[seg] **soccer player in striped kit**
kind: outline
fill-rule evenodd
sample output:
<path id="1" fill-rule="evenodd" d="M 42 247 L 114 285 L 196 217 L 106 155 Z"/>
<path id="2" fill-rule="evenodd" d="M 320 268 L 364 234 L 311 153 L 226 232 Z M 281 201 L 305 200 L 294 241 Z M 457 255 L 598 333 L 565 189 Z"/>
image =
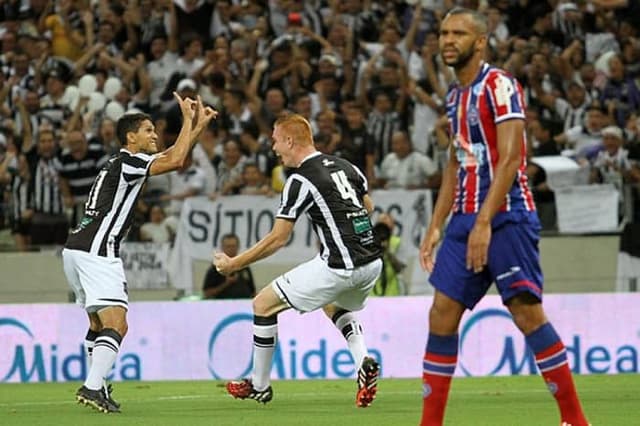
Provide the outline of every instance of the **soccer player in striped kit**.
<path id="1" fill-rule="evenodd" d="M 104 165 L 93 183 L 86 202 L 84 216 L 78 226 L 70 233 L 62 253 L 65 275 L 76 297 L 76 302 L 87 311 L 89 322 L 89 328 L 84 343 L 89 365 L 89 371 L 86 380 L 76 393 L 76 401 L 104 413 L 120 412 L 120 406 L 110 395 L 110 390 L 106 383 L 106 379 L 117 357 L 122 341 L 127 332 L 128 290 L 122 261 L 119 256 L 119 246 L 129 229 L 133 219 L 133 210 L 148 176 L 162 174 L 182 168 L 199 135 L 217 114 L 212 108 L 203 106 L 200 97 L 197 101 L 174 94 L 181 110 L 183 123 L 175 144 L 160 153 L 156 145 L 158 137 L 151 117 L 142 113 L 125 114 L 118 120 L 117 129 L 118 139 L 122 146 L 121 150 Z"/>
<path id="2" fill-rule="evenodd" d="M 542 305 L 542 273 L 540 268 L 538 246 L 540 226 L 525 172 L 526 163 L 525 108 L 522 89 L 517 81 L 505 71 L 491 66 L 483 61 L 487 39 L 487 24 L 484 16 L 472 10 L 454 7 L 445 17 L 441 25 L 439 43 L 444 62 L 455 69 L 457 82 L 450 87 L 446 99 L 446 108 L 451 136 L 450 155 L 431 222 L 420 246 L 421 267 L 431 272 L 430 281 L 435 288 L 434 300 L 429 313 L 429 334 L 423 361 L 423 401 L 422 426 L 442 426 L 451 379 L 457 363 L 459 322 L 465 309 L 472 309 L 480 300 L 493 282 L 534 354 L 543 378 L 558 403 L 562 425 L 588 426 L 579 401 L 568 364 L 564 344 L 546 317 Z M 441 238 L 441 228 L 451 212 L 451 217 L 436 259 L 433 251 Z"/>

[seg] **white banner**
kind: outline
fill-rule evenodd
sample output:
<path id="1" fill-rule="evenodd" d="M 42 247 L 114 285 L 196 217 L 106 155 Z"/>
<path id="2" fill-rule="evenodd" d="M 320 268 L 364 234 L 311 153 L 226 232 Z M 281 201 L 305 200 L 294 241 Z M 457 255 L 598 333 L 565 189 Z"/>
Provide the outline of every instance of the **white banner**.
<path id="1" fill-rule="evenodd" d="M 181 214 L 176 239 L 168 267 L 174 288 L 183 289 L 189 294 L 194 289 L 192 265 L 193 260 L 211 260 L 212 251 L 220 246 L 220 240 L 226 233 L 233 233 L 239 236 L 242 248 L 250 247 L 266 235 L 271 229 L 275 220 L 275 213 L 280 201 L 279 197 L 270 198 L 259 196 L 230 196 L 211 201 L 204 197 L 195 197 L 185 200 Z M 408 191 L 404 190 L 373 191 L 371 195 L 376 206 L 376 212 L 387 212 L 395 218 L 397 225 L 396 233 L 401 237 L 406 264 L 411 264 L 415 259 L 422 236 L 431 217 L 432 205 L 432 193 L 427 190 Z M 270 257 L 261 261 L 273 264 L 286 264 L 299 263 L 311 258 L 317 253 L 318 242 L 307 218 L 298 221 L 291 239 L 287 245 Z M 411 288 L 426 287 L 426 274 L 413 273 L 411 277 Z"/>
<path id="2" fill-rule="evenodd" d="M 590 167 L 580 167 L 576 161 L 568 157 L 560 156 L 548 156 L 532 157 L 531 162 L 543 168 L 547 176 L 547 183 L 552 190 L 557 190 L 560 188 L 577 185 L 588 184 Z"/>
<path id="3" fill-rule="evenodd" d="M 120 256 L 123 262 L 128 287 L 139 289 L 162 289 L 170 287 L 167 265 L 169 259 L 170 247 L 170 243 L 134 242 L 126 242 L 120 248 Z"/>
<path id="4" fill-rule="evenodd" d="M 558 228 L 561 233 L 587 233 L 616 231 L 618 224 L 619 194 L 615 187 L 609 184 L 589 185 L 560 188 L 555 191 L 555 195 L 557 210 Z"/>
<path id="5" fill-rule="evenodd" d="M 130 327 L 110 376 L 111 380 L 203 380 L 248 377 L 251 369 L 253 319 L 250 300 L 237 301 L 155 302 L 130 303 L 128 320 Z M 0 382 L 46 382 L 79 381 L 86 377 L 87 365 L 82 345 L 87 328 L 86 314 L 78 307 L 71 304 L 18 304 L 3 306 L 0 315 Z M 576 374 L 638 374 L 640 370 L 640 316 L 636 313 L 640 302 L 640 293 L 620 294 L 593 294 L 545 295 L 545 311 L 566 346 L 569 365 Z M 363 327 L 369 353 L 380 361 L 382 378 L 417 378 L 421 376 L 423 355 L 428 333 L 428 309 L 432 302 L 431 296 L 373 297 L 358 315 Z M 464 314 L 459 330 L 459 359 L 456 376 L 500 376 L 537 374 L 535 359 L 499 297 L 491 295 L 484 298 L 474 310 Z M 322 311 L 301 315 L 289 310 L 279 316 L 278 343 L 274 357 L 272 379 L 354 378 L 355 369 L 344 338 Z"/>

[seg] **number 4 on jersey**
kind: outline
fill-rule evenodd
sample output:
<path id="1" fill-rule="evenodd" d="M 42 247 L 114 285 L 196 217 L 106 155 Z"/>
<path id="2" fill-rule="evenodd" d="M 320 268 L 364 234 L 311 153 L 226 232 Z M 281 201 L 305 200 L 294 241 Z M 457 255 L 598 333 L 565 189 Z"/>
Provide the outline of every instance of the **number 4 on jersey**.
<path id="1" fill-rule="evenodd" d="M 343 199 L 351 199 L 354 205 L 358 207 L 363 207 L 359 200 L 357 196 L 356 192 L 349 181 L 344 171 L 341 170 L 330 174 L 335 184 Z"/>

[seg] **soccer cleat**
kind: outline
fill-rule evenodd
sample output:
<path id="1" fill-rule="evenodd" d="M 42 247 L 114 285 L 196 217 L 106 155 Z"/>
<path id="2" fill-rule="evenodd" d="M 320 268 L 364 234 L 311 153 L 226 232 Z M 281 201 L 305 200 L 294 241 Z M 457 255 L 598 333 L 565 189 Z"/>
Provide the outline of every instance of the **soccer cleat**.
<path id="1" fill-rule="evenodd" d="M 76 393 L 76 398 L 77 402 L 93 408 L 103 413 L 119 413 L 120 409 L 113 404 L 104 394 L 103 390 L 92 390 L 83 385 Z"/>
<path id="2" fill-rule="evenodd" d="M 365 357 L 360 368 L 359 367 L 357 380 L 358 388 L 356 399 L 356 405 L 363 408 L 370 406 L 376 396 L 377 388 L 377 381 L 379 373 L 379 365 L 372 357 Z"/>
<path id="3" fill-rule="evenodd" d="M 113 399 L 112 395 L 113 391 L 113 387 L 111 383 L 105 383 L 105 384 L 101 390 L 106 399 L 117 408 L 119 409 L 121 405 L 119 405 L 121 404 L 114 399 Z"/>
<path id="4" fill-rule="evenodd" d="M 252 382 L 248 379 L 244 379 L 240 381 L 231 381 L 226 384 L 226 389 L 229 394 L 235 398 L 244 399 L 253 399 L 264 404 L 271 401 L 273 397 L 273 391 L 271 386 L 267 387 L 265 390 L 259 391 L 253 388 Z"/>

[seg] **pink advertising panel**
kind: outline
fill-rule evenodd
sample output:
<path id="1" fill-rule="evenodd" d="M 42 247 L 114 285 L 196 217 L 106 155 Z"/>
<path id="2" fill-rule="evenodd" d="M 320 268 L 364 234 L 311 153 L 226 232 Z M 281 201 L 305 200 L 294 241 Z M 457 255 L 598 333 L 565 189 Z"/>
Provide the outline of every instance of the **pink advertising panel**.
<path id="1" fill-rule="evenodd" d="M 252 335 L 252 315 L 249 301 L 204 301 L 200 302 L 147 302 L 130 304 L 130 326 L 112 373 L 112 380 L 152 380 L 227 379 L 247 376 L 250 370 Z M 86 328 L 86 315 L 75 305 L 40 304 L 36 305 L 0 305 L 0 382 L 80 381 L 87 372 L 82 346 Z M 571 367 L 578 374 L 607 373 L 635 373 L 639 372 L 640 319 L 636 309 L 640 304 L 640 294 L 592 294 L 588 295 L 548 295 L 545 299 L 546 312 L 565 342 Z M 422 357 L 427 334 L 427 315 L 431 297 L 401 297 L 397 298 L 372 298 L 360 316 L 371 353 L 382 362 L 382 377 L 417 377 L 421 375 Z M 497 296 L 488 296 L 471 312 L 466 313 L 460 328 L 460 360 L 455 375 L 470 376 L 536 374 L 536 367 L 523 339 Z M 302 315 L 289 311 L 279 317 L 279 341 L 274 362 L 273 377 L 279 379 L 345 378 L 354 376 L 354 367 L 342 336 L 321 311 Z"/>

